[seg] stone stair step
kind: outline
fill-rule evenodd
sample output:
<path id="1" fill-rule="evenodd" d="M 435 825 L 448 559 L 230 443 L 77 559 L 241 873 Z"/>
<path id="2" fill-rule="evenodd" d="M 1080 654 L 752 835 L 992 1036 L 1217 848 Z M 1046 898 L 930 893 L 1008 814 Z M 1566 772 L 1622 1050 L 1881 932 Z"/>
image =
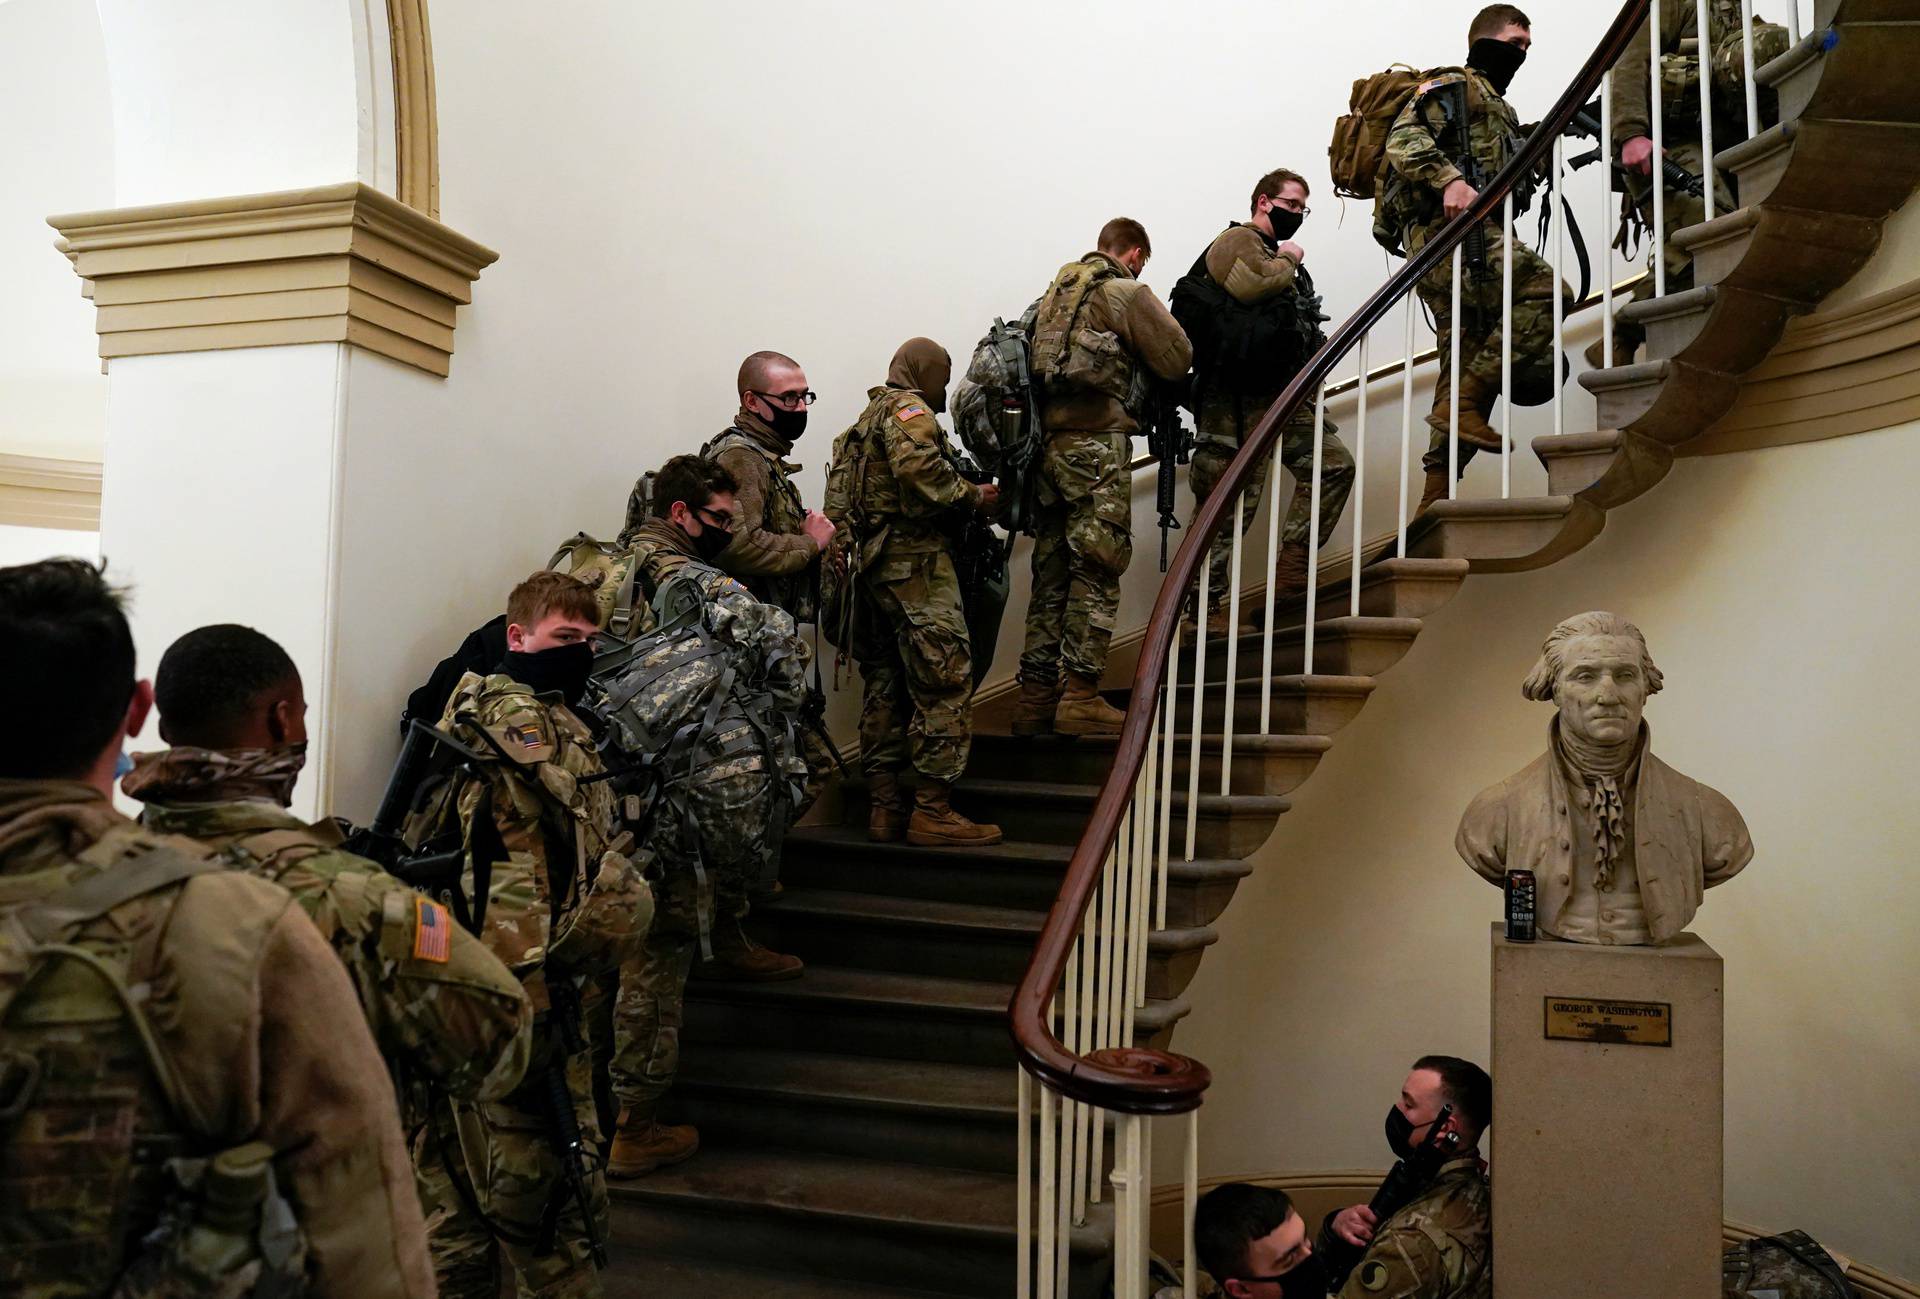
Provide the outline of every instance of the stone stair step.
<path id="1" fill-rule="evenodd" d="M 1314 667 L 1316 672 L 1349 676 L 1376 677 L 1400 661 L 1423 627 L 1418 618 L 1352 617 L 1341 614 L 1330 617 L 1317 617 L 1314 623 Z M 1257 631 L 1234 638 L 1234 675 L 1236 680 L 1257 680 L 1267 675 L 1299 674 L 1303 664 L 1305 624 L 1275 628 L 1273 639 L 1272 674 L 1263 671 L 1265 634 Z M 1224 671 L 1228 649 L 1221 641 L 1210 638 L 1205 648 L 1204 662 L 1211 678 Z M 1190 673 L 1193 652 L 1190 643 L 1183 651 L 1183 665 Z"/>
<path id="2" fill-rule="evenodd" d="M 698 1125 L 703 1149 L 791 1149 L 859 1156 L 882 1150 L 900 1162 L 1013 1173 L 1017 1160 L 1016 1073 L 1012 1067 L 869 1059 L 742 1045 L 699 1044 L 687 1048 L 673 1094 L 678 1119 Z"/>
<path id="3" fill-rule="evenodd" d="M 1576 496 L 1603 508 L 1613 508 L 1642 494 L 1666 476 L 1673 459 L 1672 448 L 1649 439 L 1610 428 L 1584 433 L 1535 437 L 1531 446 L 1548 471 L 1549 489 L 1556 495 Z"/>
<path id="4" fill-rule="evenodd" d="M 1646 360 L 1670 359 L 1719 374 L 1743 374 L 1763 361 L 1777 343 L 1789 319 L 1803 309 L 1802 303 L 1728 284 L 1708 284 L 1631 304 L 1621 310 L 1621 319 L 1642 324 L 1647 332 Z"/>
<path id="5" fill-rule="evenodd" d="M 1072 845 L 1015 840 L 958 854 L 953 849 L 875 843 L 867 839 L 863 826 L 802 827 L 788 833 L 782 876 L 791 891 L 814 887 L 964 902 L 974 901 L 1041 912 L 1052 907 L 1072 852 Z M 1179 928 L 1208 925 L 1221 914 L 1239 882 L 1253 871 L 1242 859 L 1203 858 L 1190 862 L 1176 860 L 1169 862 L 1168 923 Z"/>
<path id="6" fill-rule="evenodd" d="M 610 1265 L 600 1278 L 606 1299 L 712 1299 L 716 1297 L 751 1296 L 755 1299 L 937 1299 L 939 1292 L 849 1281 L 843 1278 L 809 1276 L 712 1260 L 660 1256 L 645 1240 L 612 1244 L 609 1249 Z"/>
<path id="7" fill-rule="evenodd" d="M 1679 360 L 1655 360 L 1580 374 L 1579 383 L 1595 396 L 1600 426 L 1626 430 L 1673 446 L 1691 439 L 1699 429 L 1717 419 L 1731 403 L 1738 388 L 1738 379 L 1687 365 Z"/>
<path id="8" fill-rule="evenodd" d="M 810 965 L 802 978 L 768 985 L 694 981 L 688 985 L 684 1042 L 756 1042 L 772 1047 L 899 1059 L 1012 1066 L 1014 1060 L 1005 1020 L 1015 983 Z M 1190 1008 L 1183 999 L 1150 1000 L 1134 1015 L 1138 1042 L 1159 1041 Z"/>
<path id="9" fill-rule="evenodd" d="M 1604 526 L 1604 511 L 1576 498 L 1550 496 L 1506 499 L 1461 499 L 1436 501 L 1415 532 L 1409 532 L 1409 547 L 1415 556 L 1467 559 L 1473 572 L 1519 572 L 1545 566 L 1585 546 Z M 1614 375 L 1619 369 L 1594 373 Z"/>
<path id="10" fill-rule="evenodd" d="M 1013 836 L 1076 844 L 1098 797 L 1099 785 L 1000 780 L 968 776 L 954 787 L 955 804 L 970 816 L 996 822 Z M 1197 852 L 1210 857 L 1246 858 L 1264 844 L 1278 819 L 1290 806 L 1284 798 L 1266 795 L 1201 793 L 1197 806 Z M 1188 799 L 1184 788 L 1175 789 L 1171 802 L 1176 825 L 1184 821 Z"/>
<path id="11" fill-rule="evenodd" d="M 1837 43 L 1838 34 L 1825 24 L 1816 24 L 1783 54 L 1756 69 L 1756 84 L 1773 89 L 1777 97 L 1779 120 L 1796 120 L 1803 116 L 1825 76 L 1825 57 Z M 1872 114 L 1856 111 L 1842 111 L 1837 115 L 1868 121 Z M 1830 101 L 1828 108 L 1830 114 L 1835 106 Z"/>
<path id="12" fill-rule="evenodd" d="M 1103 781 L 1117 750 L 1116 737 L 1014 736 L 975 734 L 973 760 L 983 768 L 1013 778 L 1040 778 L 1048 775 L 1075 782 Z M 1233 792 L 1285 795 L 1305 781 L 1332 743 L 1326 736 L 1281 734 L 1248 736 L 1236 734 L 1233 743 Z M 1217 789 L 1224 738 L 1218 731 L 1201 735 L 1201 788 Z M 1174 737 L 1175 784 L 1184 784 L 1189 766 L 1192 736 L 1181 732 Z"/>
<path id="13" fill-rule="evenodd" d="M 1320 674 L 1275 676 L 1271 683 L 1269 732 L 1331 736 L 1356 716 L 1374 688 L 1373 677 Z M 1234 728 L 1236 737 L 1260 734 L 1261 687 L 1235 689 Z M 1217 686 L 1202 690 L 1201 730 L 1218 733 L 1224 724 L 1225 693 Z M 1190 658 L 1183 665 L 1183 679 L 1176 694 L 1174 725 L 1182 731 L 1189 729 L 1193 713 Z M 1127 691 L 1123 689 L 1102 692 L 1116 706 L 1126 703 Z"/>
<path id="14" fill-rule="evenodd" d="M 1011 1294 L 1014 1288 L 1017 1179 L 1010 1175 L 793 1151 L 714 1150 L 674 1168 L 610 1186 L 612 1238 L 659 1256 L 718 1261 L 775 1260 L 789 1274 L 842 1278 L 868 1284 L 913 1280 L 943 1295 Z M 1085 1227 L 1072 1229 L 1069 1243 L 1073 1288 L 1090 1294 L 1105 1273 L 1112 1217 L 1095 1206 Z"/>

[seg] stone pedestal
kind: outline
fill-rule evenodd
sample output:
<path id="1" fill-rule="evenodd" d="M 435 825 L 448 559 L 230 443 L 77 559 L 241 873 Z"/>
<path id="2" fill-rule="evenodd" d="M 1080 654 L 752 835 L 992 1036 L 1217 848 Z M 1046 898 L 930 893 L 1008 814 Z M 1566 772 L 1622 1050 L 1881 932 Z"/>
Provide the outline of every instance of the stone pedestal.
<path id="1" fill-rule="evenodd" d="M 1723 1200 L 1723 964 L 1718 954 L 1691 933 L 1660 947 L 1607 947 L 1559 942 L 1509 943 L 1497 923 L 1492 937 L 1492 1003 L 1494 1299 L 1559 1299 L 1609 1294 L 1644 1299 L 1711 1299 L 1719 1294 Z"/>

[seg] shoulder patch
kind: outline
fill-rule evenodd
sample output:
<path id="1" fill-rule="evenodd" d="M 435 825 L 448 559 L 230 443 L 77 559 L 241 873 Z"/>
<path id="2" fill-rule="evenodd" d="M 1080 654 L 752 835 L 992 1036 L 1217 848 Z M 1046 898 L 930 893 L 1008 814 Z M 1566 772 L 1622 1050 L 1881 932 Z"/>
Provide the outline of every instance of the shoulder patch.
<path id="1" fill-rule="evenodd" d="M 1360 1265 L 1357 1276 L 1363 1289 L 1370 1292 L 1385 1290 L 1389 1277 L 1389 1270 L 1386 1264 L 1378 1260 L 1368 1260 Z"/>
<path id="2" fill-rule="evenodd" d="M 419 895 L 415 900 L 415 928 L 412 949 L 412 959 L 437 963 L 446 963 L 450 960 L 451 928 L 452 923 L 448 909 L 444 905 Z"/>
<path id="3" fill-rule="evenodd" d="M 509 721 L 501 729 L 502 738 L 507 742 L 517 746 L 530 755 L 536 754 L 548 747 L 548 742 L 540 727 L 532 722 L 515 722 Z"/>
<path id="4" fill-rule="evenodd" d="M 1441 74 L 1423 82 L 1417 88 L 1416 95 L 1423 95 L 1437 88 L 1465 80 L 1464 76 L 1458 72 Z"/>
<path id="5" fill-rule="evenodd" d="M 914 418 L 927 415 L 927 410 L 922 406 L 916 404 L 902 407 L 895 412 L 895 417 L 904 424 L 909 422 Z"/>

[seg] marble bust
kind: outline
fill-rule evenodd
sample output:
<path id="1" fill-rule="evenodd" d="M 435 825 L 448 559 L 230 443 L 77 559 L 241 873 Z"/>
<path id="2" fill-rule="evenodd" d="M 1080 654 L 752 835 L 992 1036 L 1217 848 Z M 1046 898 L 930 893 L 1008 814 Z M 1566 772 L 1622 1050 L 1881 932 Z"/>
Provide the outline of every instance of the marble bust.
<path id="1" fill-rule="evenodd" d="M 1462 817 L 1455 848 L 1472 869 L 1498 886 L 1509 868 L 1531 869 L 1536 877 L 1536 927 L 1542 933 L 1573 942 L 1632 945 L 1659 943 L 1682 932 L 1701 903 L 1703 890 L 1727 881 L 1751 860 L 1753 849 L 1744 820 L 1724 795 L 1669 768 L 1650 752 L 1650 733 L 1641 716 L 1646 700 L 1664 685 L 1639 629 L 1614 614 L 1590 611 L 1565 620 L 1546 638 L 1540 659 L 1522 687 L 1526 699 L 1556 704 L 1547 752 L 1521 771 L 1479 793 Z"/>

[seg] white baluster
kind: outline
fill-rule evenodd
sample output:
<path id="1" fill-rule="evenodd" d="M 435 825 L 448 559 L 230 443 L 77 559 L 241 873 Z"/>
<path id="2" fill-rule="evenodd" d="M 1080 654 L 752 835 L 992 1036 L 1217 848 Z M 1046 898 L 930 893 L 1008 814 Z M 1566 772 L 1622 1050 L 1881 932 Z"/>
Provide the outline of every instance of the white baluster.
<path id="1" fill-rule="evenodd" d="M 1160 806 L 1159 817 L 1158 873 L 1159 877 L 1159 926 L 1165 928 L 1165 906 L 1171 825 L 1171 803 L 1175 764 L 1176 712 L 1178 675 L 1177 670 L 1180 636 L 1179 626 L 1176 621 L 1168 659 L 1167 682 L 1160 703 L 1162 732 L 1164 748 L 1161 766 L 1158 773 Z"/>
<path id="2" fill-rule="evenodd" d="M 1413 400 L 1415 323 L 1417 312 L 1417 295 L 1410 289 L 1404 301 L 1404 333 L 1402 375 L 1402 411 L 1399 455 L 1398 526 L 1398 557 L 1405 558 L 1407 554 L 1409 513 L 1409 482 Z"/>
<path id="3" fill-rule="evenodd" d="M 1084 917 L 1080 949 L 1080 1016 L 1077 1024 L 1074 1049 L 1076 1054 L 1085 1055 L 1100 1045 L 1094 1037 L 1098 940 L 1094 911 L 1090 906 Z M 1098 1112 L 1093 1106 L 1078 1103 L 1075 1130 L 1074 1206 L 1073 1219 L 1076 1224 L 1085 1223 L 1087 1201 L 1092 1192 L 1089 1182 L 1098 1185 L 1097 1166 L 1090 1157 L 1091 1129 L 1100 1126 Z"/>
<path id="4" fill-rule="evenodd" d="M 1614 159 L 1612 146 L 1611 109 L 1611 70 L 1603 73 L 1601 84 L 1600 144 L 1604 179 L 1600 191 L 1600 218 L 1597 228 L 1603 231 L 1608 229 L 1612 216 L 1609 206 L 1613 194 L 1610 172 Z M 1603 274 L 1600 281 L 1603 301 L 1603 369 L 1614 366 L 1614 295 L 1613 240 L 1608 238 L 1603 241 Z"/>
<path id="5" fill-rule="evenodd" d="M 1501 498 L 1510 499 L 1511 427 L 1512 423 L 1511 370 L 1513 290 L 1513 196 L 1510 190 L 1503 200 L 1502 255 L 1502 366 L 1500 402 L 1501 464 Z M 1560 173 L 1555 171 L 1555 187 L 1547 202 L 1559 196 Z M 1560 144 L 1556 139 L 1556 158 Z M 1558 341 L 1556 337 L 1556 357 L 1558 353 Z"/>
<path id="6" fill-rule="evenodd" d="M 1461 377 L 1460 367 L 1462 347 L 1461 308 L 1462 298 L 1463 244 L 1456 244 L 1452 252 L 1452 259 L 1449 373 L 1451 380 L 1449 385 L 1448 486 L 1448 499 L 1455 499 L 1460 474 L 1458 429 Z"/>
<path id="7" fill-rule="evenodd" d="M 1209 568 L 1202 564 L 1195 608 L 1198 612 L 1194 652 L 1194 675 L 1189 746 L 1189 766 L 1186 817 L 1185 860 L 1194 860 L 1197 825 L 1197 814 L 1204 704 L 1205 672 L 1205 609 L 1208 597 Z"/>
<path id="8" fill-rule="evenodd" d="M 1115 1262 L 1115 1299 L 1144 1299 L 1145 1243 L 1140 1227 L 1139 1203 L 1143 1196 L 1141 1160 L 1143 1117 L 1124 1113 L 1119 1119 L 1116 1141 L 1116 1162 L 1111 1178 L 1115 1192 L 1116 1219 Z"/>
<path id="9" fill-rule="evenodd" d="M 1017 1266 L 1016 1299 L 1033 1299 L 1033 1146 L 1031 1126 L 1033 1119 L 1033 1079 L 1024 1067 L 1017 1067 L 1017 1223 L 1016 1232 Z"/>
<path id="10" fill-rule="evenodd" d="M 1554 232 L 1554 248 L 1552 298 L 1553 308 L 1553 350 L 1551 356 L 1553 395 L 1553 431 L 1555 436 L 1564 436 L 1564 384 L 1559 381 L 1564 333 L 1564 296 L 1561 290 L 1561 276 L 1566 257 L 1566 223 L 1563 208 L 1556 207 L 1549 215 Z M 1563 193 L 1565 135 L 1555 136 L 1553 147 L 1553 192 L 1556 197 Z M 1503 420 L 1503 476 L 1508 439 Z"/>
<path id="11" fill-rule="evenodd" d="M 1797 44 L 1801 37 L 1802 30 L 1799 9 L 1799 0 L 1789 0 L 1787 25 L 1791 42 Z"/>
<path id="12" fill-rule="evenodd" d="M 1040 1299 L 1057 1299 L 1057 1289 L 1055 1259 L 1060 1250 L 1056 1204 L 1058 1199 L 1055 1116 L 1055 1096 L 1052 1088 L 1042 1083 L 1040 1087 L 1039 1235 L 1037 1269 Z M 1047 1022 L 1052 1023 L 1052 1002 L 1048 1005 Z"/>
<path id="13" fill-rule="evenodd" d="M 1313 674 L 1314 637 L 1317 599 L 1322 473 L 1326 385 L 1321 383 L 1316 399 L 1314 429 L 1309 487 L 1310 499 L 1304 618 L 1303 674 Z"/>
<path id="14" fill-rule="evenodd" d="M 1063 1097 L 1061 1163 L 1063 1178 L 1060 1211 L 1063 1239 L 1068 1225 L 1081 1217 L 1079 1191 L 1085 1156 L 1080 1143 L 1083 1103 Z M 1060 1037 L 1063 1043 L 1077 1054 L 1084 1053 L 1080 988 L 1082 981 L 1084 943 L 1076 942 L 1070 950 L 1064 973 L 1064 1015 Z"/>
<path id="15" fill-rule="evenodd" d="M 1665 180 L 1662 165 L 1664 158 L 1663 142 L 1664 138 L 1661 75 L 1661 0 L 1650 0 L 1648 21 L 1650 61 L 1649 80 L 1651 137 L 1650 176 L 1653 198 L 1653 229 L 1649 244 L 1649 256 L 1654 260 L 1655 297 L 1666 296 L 1666 268 L 1662 248 L 1665 225 Z"/>
<path id="16" fill-rule="evenodd" d="M 1745 84 L 1745 99 L 1748 139 L 1755 137 L 1760 131 L 1760 123 L 1753 38 L 1752 0 L 1741 0 L 1741 35 Z M 1704 150 L 1703 180 L 1710 195 L 1715 176 L 1712 151 L 1709 147 Z M 1703 39 L 1701 81 L 1704 96 L 1709 81 L 1705 44 Z M 1711 215 L 1711 198 L 1708 197 L 1708 210 Z"/>
<path id="17" fill-rule="evenodd" d="M 1136 876 L 1137 886 L 1135 959 L 1136 963 L 1136 1003 L 1144 1006 L 1149 953 L 1149 938 L 1151 931 L 1151 906 L 1153 899 L 1153 875 L 1150 868 L 1151 828 L 1144 809 L 1149 805 L 1144 796 L 1143 774 L 1136 779 L 1135 808 L 1141 809 L 1134 819 Z"/>
<path id="18" fill-rule="evenodd" d="M 1264 595 L 1265 614 L 1262 632 L 1262 684 L 1261 735 L 1270 734 L 1276 585 L 1272 576 L 1277 566 L 1282 509 L 1279 495 L 1282 467 L 1282 441 L 1276 438 L 1267 479 L 1269 484 L 1268 499 L 1269 520 L 1268 533 L 1268 578 Z"/>
<path id="19" fill-rule="evenodd" d="M 1235 502 L 1230 560 L 1227 631 L 1225 635 L 1226 655 L 1225 707 L 1223 717 L 1221 760 L 1221 794 L 1228 792 L 1234 731 L 1234 704 L 1236 689 L 1240 592 L 1243 544 L 1241 525 L 1248 502 L 1244 489 Z M 1270 574 L 1266 585 L 1271 589 L 1272 581 Z"/>
<path id="20" fill-rule="evenodd" d="M 1100 912 L 1100 961 L 1096 988 L 1097 1018 L 1095 1041 L 1097 1048 L 1113 1046 L 1117 1040 L 1114 990 L 1117 985 L 1116 905 L 1118 864 L 1116 852 L 1111 847 L 1104 862 L 1100 892 L 1094 901 Z M 1091 1201 L 1099 1203 L 1102 1193 L 1098 1174 L 1104 1157 L 1104 1122 L 1096 1121 L 1093 1126 L 1090 1166 L 1094 1182 L 1089 1193 Z"/>
<path id="21" fill-rule="evenodd" d="M 1709 57 L 1714 45 L 1708 38 L 1714 31 L 1707 21 L 1707 0 L 1694 0 L 1694 24 L 1700 35 L 1700 155 L 1706 162 L 1701 179 L 1706 182 L 1700 201 L 1706 204 L 1706 220 L 1713 221 L 1713 70 Z M 1752 114 L 1748 114 L 1747 135 L 1753 136 Z M 1752 64 L 1748 64 L 1747 78 L 1750 83 L 1753 78 Z"/>
<path id="22" fill-rule="evenodd" d="M 1362 335 L 1358 345 L 1358 386 L 1357 431 L 1354 437 L 1355 478 L 1350 497 L 1352 513 L 1352 564 L 1350 615 L 1356 617 L 1360 614 L 1361 582 L 1364 542 L 1363 517 L 1369 388 L 1369 332 Z"/>
<path id="23" fill-rule="evenodd" d="M 1183 1299 L 1197 1299 L 1197 1264 L 1194 1226 L 1198 1199 L 1198 1108 L 1187 1114 L 1183 1188 Z"/>

